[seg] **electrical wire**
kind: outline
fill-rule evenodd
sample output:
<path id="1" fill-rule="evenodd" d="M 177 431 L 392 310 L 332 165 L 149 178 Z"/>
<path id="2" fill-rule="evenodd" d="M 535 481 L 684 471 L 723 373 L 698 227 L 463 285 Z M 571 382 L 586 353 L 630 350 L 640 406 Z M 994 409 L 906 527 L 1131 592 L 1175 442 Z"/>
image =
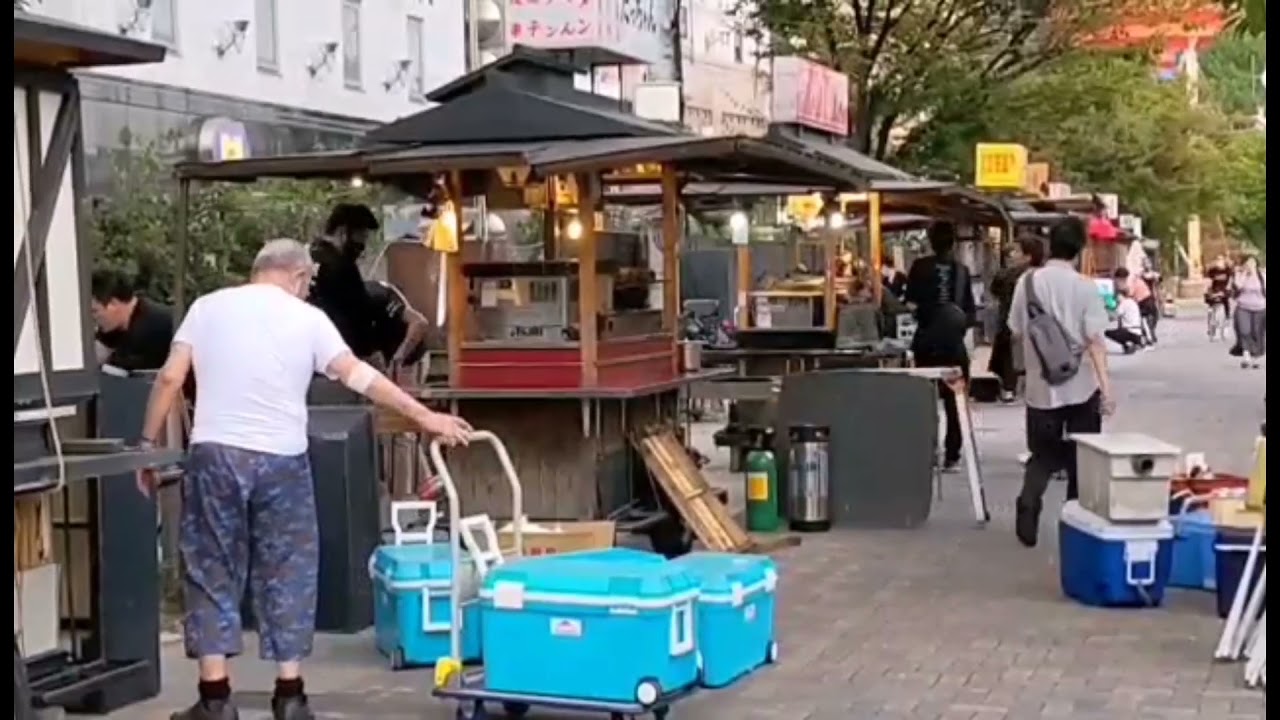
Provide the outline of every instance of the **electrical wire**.
<path id="1" fill-rule="evenodd" d="M 32 313 L 32 330 L 34 337 L 38 371 L 45 414 L 50 427 L 51 440 L 57 465 L 57 485 L 51 490 L 58 493 L 65 488 L 67 481 L 67 469 L 60 431 L 55 417 L 50 376 L 44 354 L 44 347 L 37 314 Z M 26 172 L 28 157 L 19 138 L 20 116 L 15 109 L 14 116 L 14 155 L 18 186 L 19 207 L 23 230 L 22 241 L 25 259 L 27 290 L 33 308 L 37 300 L 37 290 L 34 261 L 26 232 L 30 219 L 28 196 L 33 190 Z M 15 566 L 14 581 L 17 614 L 20 621 L 24 618 L 21 574 Z M 26 656 L 23 629 L 20 623 L 14 634 L 20 654 Z M 40 128 L 27 126 L 27 134 L 41 132 Z"/>

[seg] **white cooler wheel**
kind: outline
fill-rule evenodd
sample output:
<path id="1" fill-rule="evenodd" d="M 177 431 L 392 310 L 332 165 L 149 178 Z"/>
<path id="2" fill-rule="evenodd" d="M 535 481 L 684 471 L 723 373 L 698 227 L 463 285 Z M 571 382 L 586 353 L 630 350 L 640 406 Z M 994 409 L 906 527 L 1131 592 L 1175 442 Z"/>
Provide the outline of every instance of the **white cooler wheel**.
<path id="1" fill-rule="evenodd" d="M 644 680 L 638 684 L 635 692 L 635 696 L 638 703 L 644 707 L 648 707 L 656 703 L 662 693 L 657 683 L 651 680 Z"/>
<path id="2" fill-rule="evenodd" d="M 767 657 L 768 664 L 773 664 L 777 662 L 779 657 L 779 647 L 777 641 L 771 641 L 768 646 Z"/>

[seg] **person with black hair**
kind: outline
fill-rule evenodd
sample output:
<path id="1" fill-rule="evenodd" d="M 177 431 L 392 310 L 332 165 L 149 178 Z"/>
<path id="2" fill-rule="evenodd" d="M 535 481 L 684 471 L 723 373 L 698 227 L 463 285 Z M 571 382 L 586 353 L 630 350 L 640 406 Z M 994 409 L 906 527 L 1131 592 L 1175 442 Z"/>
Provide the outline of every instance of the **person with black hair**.
<path id="1" fill-rule="evenodd" d="M 174 333 L 174 320 L 171 308 L 143 297 L 137 291 L 137 283 L 125 274 L 117 271 L 99 270 L 92 274 L 90 307 L 97 327 L 96 337 L 98 358 L 101 363 L 129 371 L 159 370 L 167 357 Z"/>
<path id="2" fill-rule="evenodd" d="M 987 369 L 1001 381 L 1001 402 L 1013 402 L 1021 369 L 1008 324 L 1009 313 L 1013 295 L 1019 279 L 1028 269 L 1043 266 L 1045 259 L 1044 241 L 1038 236 L 1028 233 L 1020 236 L 1015 244 L 1007 250 L 1005 266 L 996 273 L 991 284 L 991 294 L 997 305 L 998 324 Z"/>
<path id="3" fill-rule="evenodd" d="M 967 387 L 971 363 L 965 343 L 965 334 L 977 317 L 969 268 L 954 258 L 955 228 L 950 222 L 938 222 L 929 229 L 929 241 L 934 254 L 915 260 L 909 269 L 905 297 L 916 315 L 917 329 L 911 346 L 918 367 L 957 367 L 963 375 Z M 953 471 L 959 467 L 963 442 L 957 401 L 952 387 L 944 383 L 939 386 L 946 417 L 943 462 L 943 471 Z"/>
<path id="4" fill-rule="evenodd" d="M 1009 326 L 1014 339 L 1022 345 L 1025 366 L 1026 438 L 1030 456 L 1025 465 L 1023 487 L 1017 500 L 1015 529 L 1018 539 L 1028 547 L 1036 546 L 1043 498 L 1051 477 L 1061 471 L 1067 472 L 1066 499 L 1075 500 L 1078 494 L 1075 444 L 1068 439 L 1074 433 L 1100 433 L 1103 417 L 1114 411 L 1104 335 L 1110 320 L 1093 280 L 1076 271 L 1075 263 L 1086 244 L 1086 228 L 1082 220 L 1073 217 L 1060 221 L 1049 232 L 1049 258 L 1043 267 L 1023 273 L 1015 289 L 1009 316 Z M 1045 330 L 1045 315 L 1056 327 L 1080 362 L 1073 373 L 1047 372 L 1038 352 L 1037 337 L 1029 329 Z"/>
<path id="5" fill-rule="evenodd" d="M 881 261 L 882 286 L 885 292 L 900 302 L 904 301 L 907 284 L 907 275 L 897 268 L 892 256 L 884 256 Z"/>

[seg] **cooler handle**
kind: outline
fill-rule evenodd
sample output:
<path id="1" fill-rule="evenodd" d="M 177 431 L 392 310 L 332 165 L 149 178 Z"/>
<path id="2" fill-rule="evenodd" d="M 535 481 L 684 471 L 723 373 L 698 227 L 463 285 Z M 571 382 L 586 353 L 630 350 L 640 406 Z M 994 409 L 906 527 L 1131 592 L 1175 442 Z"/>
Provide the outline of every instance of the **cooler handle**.
<path id="1" fill-rule="evenodd" d="M 1126 541 L 1124 548 L 1124 556 L 1126 567 L 1126 583 L 1131 586 L 1144 588 L 1155 584 L 1156 576 L 1156 560 L 1158 552 L 1158 542 L 1149 540 Z M 1138 566 L 1146 566 L 1146 573 L 1140 576 L 1137 571 Z"/>
<path id="2" fill-rule="evenodd" d="M 677 657 L 693 651 L 695 643 L 694 636 L 694 610 L 692 602 L 682 602 L 672 607 L 670 625 L 670 656 Z"/>
<path id="3" fill-rule="evenodd" d="M 504 562 L 495 528 L 487 513 L 463 518 L 459 521 L 459 529 L 463 544 L 474 561 L 478 575 L 483 579 L 489 569 Z M 480 544 L 477 534 L 484 537 L 484 545 Z"/>
<path id="4" fill-rule="evenodd" d="M 450 630 L 451 626 L 450 620 L 437 621 L 432 619 L 431 606 L 432 595 L 429 588 L 421 588 L 421 595 L 422 610 L 421 617 L 421 631 L 425 633 L 441 632 Z M 459 620 L 461 623 L 462 613 L 459 613 Z"/>
<path id="5" fill-rule="evenodd" d="M 438 510 L 437 503 L 433 501 L 413 500 L 415 501 L 393 501 L 390 505 L 390 513 L 393 536 L 393 544 L 398 546 L 410 543 L 421 543 L 430 544 L 434 542 L 434 535 L 438 520 Z M 419 531 L 406 531 L 402 522 L 402 514 L 412 511 L 427 513 L 427 522 L 425 530 Z"/>

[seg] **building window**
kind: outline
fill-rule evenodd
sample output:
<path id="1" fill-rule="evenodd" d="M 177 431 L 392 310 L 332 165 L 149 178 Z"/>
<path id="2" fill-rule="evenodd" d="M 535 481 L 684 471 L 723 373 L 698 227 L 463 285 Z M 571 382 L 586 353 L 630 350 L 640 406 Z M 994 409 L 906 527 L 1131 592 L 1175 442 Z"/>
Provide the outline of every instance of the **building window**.
<path id="1" fill-rule="evenodd" d="M 159 43 L 172 47 L 176 45 L 177 33 L 175 0 L 153 0 L 150 10 L 151 28 L 152 39 Z"/>
<path id="2" fill-rule="evenodd" d="M 425 77 L 423 57 L 424 51 L 423 46 L 424 28 L 422 19 L 418 17 L 407 17 L 407 57 L 410 63 L 409 71 L 410 97 L 415 100 L 421 99 L 425 92 Z"/>
<path id="3" fill-rule="evenodd" d="M 360 6 L 360 0 L 343 0 L 342 11 L 343 76 L 346 86 L 357 89 L 362 87 L 361 45 Z"/>
<path id="4" fill-rule="evenodd" d="M 258 67 L 263 70 L 276 71 L 279 67 L 277 20 L 277 0 L 255 0 L 255 8 L 254 27 Z"/>

